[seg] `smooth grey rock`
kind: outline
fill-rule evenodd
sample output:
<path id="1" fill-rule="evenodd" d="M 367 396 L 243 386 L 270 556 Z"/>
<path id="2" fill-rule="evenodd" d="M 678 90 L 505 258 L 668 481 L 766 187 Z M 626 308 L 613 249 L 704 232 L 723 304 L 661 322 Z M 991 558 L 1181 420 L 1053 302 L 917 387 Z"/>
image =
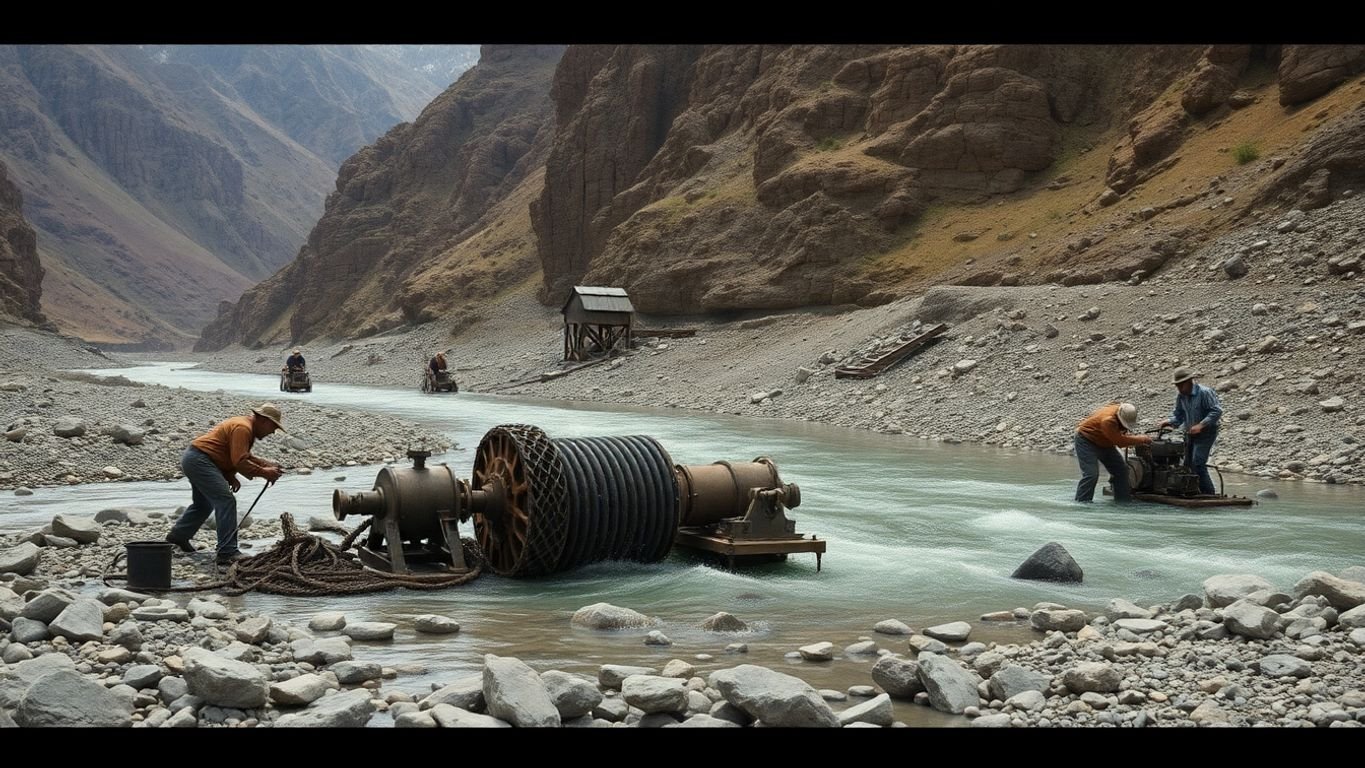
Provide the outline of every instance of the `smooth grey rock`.
<path id="1" fill-rule="evenodd" d="M 879 649 L 875 641 L 863 641 L 846 646 L 844 650 L 845 655 L 850 656 L 866 656 L 875 655 Z"/>
<path id="2" fill-rule="evenodd" d="M 1279 615 L 1272 610 L 1254 604 L 1244 600 L 1240 600 L 1226 607 L 1223 612 L 1223 626 L 1233 634 L 1259 639 L 1268 639 L 1274 637 L 1279 627 Z"/>
<path id="3" fill-rule="evenodd" d="M 1343 579 L 1324 571 L 1315 571 L 1308 574 L 1295 584 L 1293 590 L 1295 598 L 1301 598 L 1307 595 L 1319 595 L 1327 598 L 1332 606 L 1340 611 L 1352 609 L 1365 603 L 1365 583 Z"/>
<path id="4" fill-rule="evenodd" d="M 407 711 L 394 717 L 394 728 L 437 728 L 438 724 L 429 711 Z"/>
<path id="5" fill-rule="evenodd" d="M 606 720 L 613 723 L 623 722 L 629 712 L 629 706 L 621 697 L 604 697 L 602 701 L 594 708 L 592 714 L 594 718 Z"/>
<path id="6" fill-rule="evenodd" d="M 243 643 L 254 645 L 259 645 L 266 639 L 272 626 L 272 618 L 264 616 L 242 619 L 232 630 L 237 640 Z"/>
<path id="7" fill-rule="evenodd" d="M 5 586 L 0 585 L 0 619 L 7 621 L 11 621 L 15 618 L 21 615 L 22 611 L 25 606 L 25 602 L 21 595 Z"/>
<path id="8" fill-rule="evenodd" d="M 1063 671 L 1063 682 L 1072 693 L 1078 694 L 1086 692 L 1113 693 L 1118 691 L 1122 680 L 1120 672 L 1110 664 L 1098 662 L 1081 662 Z"/>
<path id="9" fill-rule="evenodd" d="M 725 700 L 722 699 L 713 703 L 708 714 L 714 718 L 726 721 L 738 726 L 747 726 L 755 720 L 748 713 Z"/>
<path id="10" fill-rule="evenodd" d="M 1034 712 L 1042 710 L 1046 704 L 1046 697 L 1044 691 L 1033 689 L 1023 691 L 1005 700 L 1006 704 L 1025 711 Z"/>
<path id="11" fill-rule="evenodd" d="M 68 605 L 48 626 L 48 630 L 55 636 L 61 636 L 73 641 L 99 640 L 103 638 L 104 605 L 93 598 L 81 598 Z"/>
<path id="12" fill-rule="evenodd" d="M 1069 583 L 1079 583 L 1083 581 L 1083 571 L 1061 544 L 1056 542 L 1048 542 L 1028 558 L 1011 574 L 1011 578 Z"/>
<path id="13" fill-rule="evenodd" d="M 1206 601 L 1209 606 L 1216 608 L 1225 607 L 1258 590 L 1273 590 L 1274 586 L 1261 577 L 1248 574 L 1224 574 L 1210 577 L 1203 582 Z"/>
<path id="14" fill-rule="evenodd" d="M 689 679 L 695 676 L 696 672 L 695 666 L 688 662 L 680 659 L 673 659 L 667 663 L 659 674 L 663 677 Z"/>
<path id="15" fill-rule="evenodd" d="M 309 620 L 308 627 L 311 631 L 337 631 L 342 629 L 346 625 L 347 619 L 344 613 L 339 611 L 324 611 L 313 615 Z"/>
<path id="16" fill-rule="evenodd" d="M 346 685 L 358 684 L 371 680 L 379 680 L 382 676 L 382 668 L 378 663 L 357 661 L 352 660 L 340 662 L 330 666 L 329 670 L 335 674 L 339 683 Z"/>
<path id="17" fill-rule="evenodd" d="M 82 437 L 85 433 L 87 428 L 86 424 L 82 419 L 70 416 L 66 416 L 56 420 L 53 425 L 53 435 L 65 438 Z"/>
<path id="18" fill-rule="evenodd" d="M 869 698 L 879 694 L 874 686 L 866 685 L 853 685 L 848 688 L 847 694 L 852 697 Z"/>
<path id="19" fill-rule="evenodd" d="M 484 714 L 475 713 L 447 704 L 443 703 L 437 705 L 430 710 L 432 717 L 441 728 L 505 728 L 512 727 L 512 723 Z"/>
<path id="20" fill-rule="evenodd" d="M 837 717 L 841 725 L 846 725 L 857 722 L 863 722 L 881 726 L 890 726 L 894 720 L 893 706 L 889 694 L 883 693 L 865 702 L 853 706 L 838 713 Z"/>
<path id="21" fill-rule="evenodd" d="M 226 606 L 210 600 L 195 598 L 187 604 L 186 609 L 191 615 L 213 620 L 219 620 L 227 618 L 229 612 Z"/>
<path id="22" fill-rule="evenodd" d="M 460 624 L 454 620 L 447 617 L 431 614 L 425 614 L 414 618 L 414 628 L 417 632 L 431 634 L 452 634 L 460 631 Z"/>
<path id="23" fill-rule="evenodd" d="M 308 673 L 283 681 L 271 683 L 269 691 L 270 700 L 278 706 L 305 706 L 322 697 L 327 691 L 335 688 L 331 681 L 318 674 Z"/>
<path id="24" fill-rule="evenodd" d="M 895 656 L 884 656 L 876 662 L 871 671 L 873 682 L 894 698 L 913 699 L 916 694 L 925 690 L 920 678 L 918 661 Z"/>
<path id="25" fill-rule="evenodd" d="M 1338 617 L 1338 623 L 1343 627 L 1350 629 L 1354 629 L 1365 627 L 1365 604 L 1342 612 Z"/>
<path id="26" fill-rule="evenodd" d="M 25 618 L 36 620 L 48 624 L 57 618 L 64 610 L 78 599 L 74 593 L 62 588 L 51 588 L 43 590 L 27 602 L 19 615 Z"/>
<path id="27" fill-rule="evenodd" d="M 608 690 L 619 690 L 624 679 L 632 675 L 658 675 L 658 669 L 647 667 L 620 665 L 603 665 L 599 668 L 598 679 L 599 685 Z"/>
<path id="28" fill-rule="evenodd" d="M 49 639 L 51 635 L 46 624 L 36 620 L 18 616 L 12 620 L 9 638 L 12 642 L 24 644 L 38 642 Z"/>
<path id="29" fill-rule="evenodd" d="M 188 695 L 188 685 L 182 677 L 166 676 L 157 682 L 158 695 L 163 703 L 168 704 Z"/>
<path id="30" fill-rule="evenodd" d="M 1148 634 L 1168 630 L 1169 626 L 1166 622 L 1154 619 L 1124 618 L 1113 622 L 1113 626 L 1117 629 L 1123 629 L 1138 635 Z"/>
<path id="31" fill-rule="evenodd" d="M 18 702 L 13 719 L 21 727 L 130 727 L 132 710 L 121 697 L 108 691 L 104 686 L 71 669 L 50 672 L 34 680 Z"/>
<path id="32" fill-rule="evenodd" d="M 896 619 L 888 619 L 877 622 L 873 627 L 873 631 L 881 634 L 898 635 L 908 635 L 913 634 L 913 630 L 906 624 Z"/>
<path id="33" fill-rule="evenodd" d="M 975 678 L 957 662 L 945 656 L 937 654 L 923 654 L 918 657 L 920 678 L 928 694 L 931 706 L 937 710 L 954 714 L 961 714 L 966 708 L 980 706 L 980 698 Z"/>
<path id="34" fill-rule="evenodd" d="M 160 666 L 155 664 L 138 664 L 129 667 L 122 676 L 122 682 L 136 690 L 147 688 L 155 688 L 164 675 Z"/>
<path id="35" fill-rule="evenodd" d="M 947 645 L 941 641 L 930 638 L 923 635 L 916 634 L 911 636 L 908 642 L 909 647 L 918 653 L 946 654 L 950 651 Z"/>
<path id="36" fill-rule="evenodd" d="M 556 670 L 551 670 L 541 674 L 541 679 L 563 722 L 591 714 L 604 698 L 594 682 L 581 676 Z"/>
<path id="37" fill-rule="evenodd" d="M 538 673 L 519 659 L 486 654 L 483 678 L 483 691 L 489 715 L 508 722 L 517 727 L 559 727 L 561 723 L 559 713 Z"/>
<path id="38" fill-rule="evenodd" d="M 968 638 L 972 629 L 971 625 L 967 622 L 957 621 L 930 627 L 923 630 L 923 634 L 935 639 L 946 642 L 962 642 Z"/>
<path id="39" fill-rule="evenodd" d="M 749 630 L 747 624 L 731 614 L 724 612 L 719 612 L 704 620 L 701 625 L 702 629 L 713 632 L 741 632 Z"/>
<path id="40" fill-rule="evenodd" d="M 141 621 L 151 622 L 168 621 L 183 623 L 189 622 L 190 617 L 187 611 L 180 608 L 159 606 L 140 607 L 132 611 L 131 618 Z"/>
<path id="41" fill-rule="evenodd" d="M 820 642 L 799 648 L 798 651 L 803 659 L 810 661 L 828 661 L 833 659 L 835 647 L 832 643 L 826 642 Z"/>
<path id="42" fill-rule="evenodd" d="M 648 626 L 655 623 L 654 619 L 633 610 L 616 606 L 604 602 L 600 602 L 578 609 L 571 618 L 571 625 L 601 630 L 614 630 Z"/>
<path id="43" fill-rule="evenodd" d="M 1310 663 L 1297 657 L 1284 654 L 1273 654 L 1262 657 L 1259 662 L 1260 673 L 1268 677 L 1285 677 L 1306 678 L 1312 676 L 1312 668 Z"/>
<path id="44" fill-rule="evenodd" d="M 99 591 L 97 598 L 99 601 L 107 605 L 114 605 L 120 603 L 138 602 L 140 603 L 149 599 L 150 595 L 119 588 L 106 588 Z"/>
<path id="45" fill-rule="evenodd" d="M 1007 664 L 989 677 L 988 689 L 992 698 L 1002 700 L 1008 700 L 1019 694 L 1030 690 L 1046 692 L 1050 684 L 1051 676 L 1024 667 L 1017 664 Z"/>
<path id="46" fill-rule="evenodd" d="M 392 639 L 397 625 L 389 622 L 348 622 L 340 631 L 354 641 L 383 641 Z"/>
<path id="47" fill-rule="evenodd" d="M 647 634 L 644 640 L 645 645 L 660 646 L 668 646 L 672 645 L 672 641 L 659 630 L 650 630 Z"/>
<path id="48" fill-rule="evenodd" d="M 838 727 L 839 723 L 836 715 L 815 689 L 798 678 L 754 665 L 741 665 L 730 669 L 717 670 L 711 674 L 708 683 L 719 691 L 727 701 L 743 710 L 752 717 L 774 727 Z"/>
<path id="49" fill-rule="evenodd" d="M 71 539 L 81 544 L 88 544 L 95 543 L 99 540 L 102 526 L 91 517 L 77 516 L 58 514 L 51 521 L 52 530 L 55 535 Z"/>
<path id="50" fill-rule="evenodd" d="M 282 715 L 275 722 L 275 727 L 305 727 L 356 728 L 365 726 L 373 714 L 375 707 L 371 699 L 371 693 L 364 688 L 325 695 L 299 712 Z"/>
<path id="51" fill-rule="evenodd" d="M 305 638 L 290 642 L 291 650 L 296 661 L 307 662 L 316 666 L 331 664 L 351 659 L 352 655 L 351 647 L 346 638 L 338 637 L 333 637 L 313 640 Z"/>
<path id="52" fill-rule="evenodd" d="M 438 689 L 421 700 L 420 709 L 430 709 L 439 704 L 448 704 L 456 708 L 478 713 L 484 712 L 486 708 L 483 692 L 483 675 L 479 673 L 462 677 Z"/>
<path id="53" fill-rule="evenodd" d="M 971 727 L 976 728 L 1007 728 L 1011 727 L 1012 718 L 1010 714 L 998 713 L 978 717 L 971 722 Z"/>
<path id="54" fill-rule="evenodd" d="M 1033 628 L 1043 631 L 1077 632 L 1086 625 L 1086 617 L 1083 611 L 1072 609 L 1040 609 L 1032 612 L 1029 617 L 1030 623 Z"/>
<path id="55" fill-rule="evenodd" d="M 249 709 L 265 706 L 269 695 L 269 683 L 257 668 L 244 662 L 224 658 L 202 648 L 191 647 L 182 654 L 185 664 L 184 676 L 188 684 L 190 693 L 203 699 L 206 703 L 222 707 Z"/>
<path id="56" fill-rule="evenodd" d="M 688 703 L 687 692 L 683 680 L 646 675 L 631 675 L 622 682 L 622 696 L 629 705 L 640 709 L 646 713 L 681 713 L 686 711 Z"/>
<path id="57" fill-rule="evenodd" d="M 1113 598 L 1107 604 L 1103 614 L 1112 622 L 1122 619 L 1151 619 L 1153 615 L 1152 611 L 1140 607 L 1131 602 L 1121 598 Z"/>

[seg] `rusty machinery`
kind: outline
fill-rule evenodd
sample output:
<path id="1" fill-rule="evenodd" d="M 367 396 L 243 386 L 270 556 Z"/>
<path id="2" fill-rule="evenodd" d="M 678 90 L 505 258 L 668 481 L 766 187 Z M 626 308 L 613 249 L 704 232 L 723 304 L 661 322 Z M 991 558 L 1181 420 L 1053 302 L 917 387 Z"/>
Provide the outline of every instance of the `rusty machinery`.
<path id="1" fill-rule="evenodd" d="M 686 466 L 674 464 L 666 450 L 653 438 L 641 436 L 551 439 L 536 426 L 511 424 L 492 428 L 477 448 L 471 481 L 459 480 L 447 466 L 425 467 L 426 452 L 411 452 L 412 468 L 382 468 L 371 492 L 333 492 L 334 516 L 367 515 L 374 519 L 369 535 L 359 552 L 363 562 L 382 571 L 409 572 L 413 562 L 438 562 L 447 570 L 465 570 L 456 524 L 473 519 L 476 539 L 490 568 L 502 576 L 532 577 L 569 570 L 591 562 L 624 559 L 650 563 L 664 559 L 675 543 L 727 556 L 732 566 L 736 557 L 784 557 L 788 553 L 814 552 L 818 567 L 827 542 L 798 534 L 785 511 L 800 504 L 799 487 L 782 483 L 774 463 L 763 457 L 752 462 Z"/>
<path id="2" fill-rule="evenodd" d="M 1138 500 L 1184 507 L 1249 506 L 1255 503 L 1251 498 L 1222 494 L 1222 476 L 1215 466 L 1209 468 L 1219 474 L 1220 493 L 1203 495 L 1199 490 L 1199 478 L 1193 467 L 1189 467 L 1185 440 L 1179 436 L 1169 437 L 1170 429 L 1164 427 L 1156 430 L 1157 436 L 1151 443 L 1136 446 L 1132 454 L 1125 457 L 1129 483 L 1134 498 Z M 1103 490 L 1107 495 L 1113 493 L 1112 482 Z"/>

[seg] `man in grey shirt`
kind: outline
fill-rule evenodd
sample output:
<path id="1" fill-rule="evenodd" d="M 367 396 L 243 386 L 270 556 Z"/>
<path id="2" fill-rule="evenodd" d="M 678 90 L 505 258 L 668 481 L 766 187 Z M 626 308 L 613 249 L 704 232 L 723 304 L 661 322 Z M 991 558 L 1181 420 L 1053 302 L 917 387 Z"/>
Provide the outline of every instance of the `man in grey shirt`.
<path id="1" fill-rule="evenodd" d="M 1181 366 L 1174 371 L 1173 380 L 1178 392 L 1174 409 L 1170 418 L 1162 421 L 1158 426 L 1184 427 L 1186 434 L 1186 464 L 1198 474 L 1201 494 L 1212 494 L 1216 492 L 1208 470 L 1208 459 L 1217 436 L 1223 410 L 1213 389 L 1193 382 L 1201 375 Z"/>

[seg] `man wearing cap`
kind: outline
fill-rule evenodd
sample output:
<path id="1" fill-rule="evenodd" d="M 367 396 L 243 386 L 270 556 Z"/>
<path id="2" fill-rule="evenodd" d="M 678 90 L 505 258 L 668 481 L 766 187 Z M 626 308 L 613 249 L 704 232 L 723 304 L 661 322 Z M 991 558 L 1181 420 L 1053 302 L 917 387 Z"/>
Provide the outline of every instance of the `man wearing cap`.
<path id="1" fill-rule="evenodd" d="M 1201 375 L 1182 366 L 1174 371 L 1173 380 L 1178 392 L 1174 409 L 1171 417 L 1162 421 L 1158 426 L 1184 427 L 1186 432 L 1185 451 L 1185 464 L 1195 471 L 1199 478 L 1200 494 L 1214 494 L 1216 490 L 1208 470 L 1208 459 L 1217 436 L 1223 410 L 1213 389 L 1193 382 Z"/>
<path id="2" fill-rule="evenodd" d="M 301 353 L 301 349 L 295 348 L 286 362 L 286 370 L 292 371 L 297 370 L 304 370 L 306 366 L 305 359 Z"/>
<path id="3" fill-rule="evenodd" d="M 215 514 L 217 531 L 217 562 L 223 566 L 242 557 L 237 545 L 237 507 L 234 493 L 240 489 L 239 473 L 248 478 L 263 477 L 271 486 L 284 472 L 277 463 L 251 456 L 251 449 L 257 439 L 269 436 L 277 430 L 284 432 L 281 412 L 275 405 L 267 403 L 253 409 L 251 415 L 231 417 L 218 424 L 205 434 L 195 439 L 182 455 L 181 468 L 192 487 L 192 502 L 165 537 L 188 553 L 196 550 L 191 540 L 211 512 Z"/>
<path id="4" fill-rule="evenodd" d="M 1115 501 L 1124 502 L 1131 500 L 1128 469 L 1118 448 L 1153 442 L 1151 436 L 1126 434 L 1137 426 L 1137 408 L 1131 403 L 1112 402 L 1095 411 L 1078 425 L 1074 438 L 1075 453 L 1082 472 L 1074 500 L 1080 502 L 1091 503 L 1098 478 L 1098 463 L 1103 463 L 1113 482 Z"/>

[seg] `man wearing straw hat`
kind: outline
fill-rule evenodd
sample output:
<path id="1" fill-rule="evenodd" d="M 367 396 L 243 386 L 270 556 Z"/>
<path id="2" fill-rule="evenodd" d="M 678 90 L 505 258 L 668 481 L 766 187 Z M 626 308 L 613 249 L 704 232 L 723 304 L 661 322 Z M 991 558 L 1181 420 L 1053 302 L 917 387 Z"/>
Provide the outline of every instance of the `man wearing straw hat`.
<path id="1" fill-rule="evenodd" d="M 1115 501 L 1125 502 L 1131 499 L 1128 469 L 1118 448 L 1153 442 L 1151 436 L 1126 434 L 1137 427 L 1137 410 L 1134 404 L 1114 401 L 1096 410 L 1078 425 L 1074 438 L 1075 453 L 1082 472 L 1075 498 L 1077 502 L 1091 503 L 1098 478 L 1098 463 L 1103 463 L 1113 482 Z"/>
<path id="2" fill-rule="evenodd" d="M 248 478 L 263 477 L 270 486 L 281 477 L 283 471 L 279 464 L 250 455 L 256 439 L 267 437 L 277 430 L 284 432 L 281 412 L 275 405 L 267 403 L 253 409 L 250 416 L 235 416 L 222 421 L 205 434 L 195 439 L 182 455 L 181 468 L 192 487 L 192 501 L 165 538 L 188 553 L 197 550 L 191 540 L 212 511 L 215 517 L 217 532 L 217 564 L 226 565 L 242 557 L 237 544 L 237 507 L 234 493 L 240 489 L 239 473 Z"/>
<path id="3" fill-rule="evenodd" d="M 1162 421 L 1158 426 L 1184 427 L 1186 435 L 1185 448 L 1185 464 L 1198 474 L 1200 494 L 1214 494 L 1216 490 L 1208 470 L 1208 459 L 1217 436 L 1223 410 L 1213 389 L 1193 382 L 1201 375 L 1185 367 L 1179 367 L 1174 371 L 1173 380 L 1178 392 L 1174 409 L 1171 417 Z"/>

